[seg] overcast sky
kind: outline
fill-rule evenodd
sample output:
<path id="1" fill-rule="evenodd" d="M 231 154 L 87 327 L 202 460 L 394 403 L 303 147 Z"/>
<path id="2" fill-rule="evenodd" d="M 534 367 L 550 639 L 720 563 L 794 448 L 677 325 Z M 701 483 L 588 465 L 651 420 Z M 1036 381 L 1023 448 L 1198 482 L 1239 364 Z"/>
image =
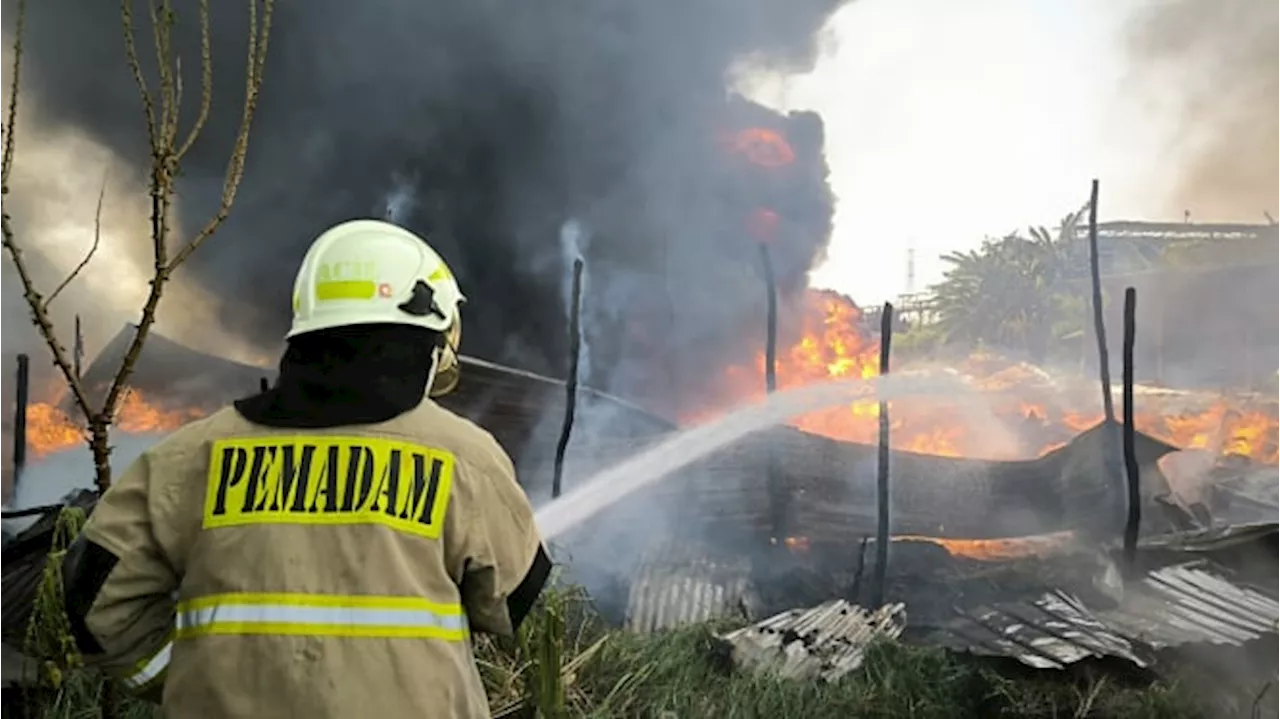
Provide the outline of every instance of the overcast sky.
<path id="1" fill-rule="evenodd" d="M 831 183 L 838 202 L 828 262 L 813 274 L 813 284 L 843 291 L 861 302 L 880 302 L 907 290 L 907 247 L 915 247 L 916 290 L 938 280 L 945 266 L 936 257 L 945 250 L 975 247 L 985 235 L 1000 235 L 1033 223 L 1051 226 L 1087 199 L 1091 177 L 1100 178 L 1102 218 L 1174 220 L 1159 190 L 1158 166 L 1172 123 L 1125 91 L 1124 23 L 1133 0 L 858 0 L 835 15 L 828 28 L 825 54 L 812 74 L 783 78 L 751 78 L 747 91 L 757 100 L 780 109 L 813 109 L 824 118 Z"/>

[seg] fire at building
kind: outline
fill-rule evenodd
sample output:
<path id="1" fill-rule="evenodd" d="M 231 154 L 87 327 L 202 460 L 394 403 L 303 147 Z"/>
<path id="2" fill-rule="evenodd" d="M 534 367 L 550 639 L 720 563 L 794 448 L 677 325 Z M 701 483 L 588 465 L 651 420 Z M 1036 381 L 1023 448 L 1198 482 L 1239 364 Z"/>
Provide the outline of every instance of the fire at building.
<path id="1" fill-rule="evenodd" d="M 811 112 L 780 113 L 722 90 L 726 60 L 742 48 L 693 48 L 715 55 L 680 88 L 652 88 L 603 65 L 605 81 L 541 77 L 531 61 L 527 75 L 503 76 L 486 59 L 418 93 L 411 127 L 389 126 L 386 92 L 345 77 L 334 86 L 342 108 L 374 107 L 312 134 L 297 132 L 313 106 L 335 109 L 327 90 L 263 107 L 255 140 L 270 148 L 260 173 L 222 232 L 190 263 L 187 280 L 209 292 L 222 327 L 265 357 L 274 356 L 289 320 L 289 278 L 314 232 L 336 219 L 379 214 L 432 239 L 468 295 L 459 384 L 440 404 L 484 426 L 513 457 L 523 487 L 537 506 L 549 503 L 561 458 L 569 493 L 642 450 L 657 448 L 781 392 L 879 376 L 884 343 L 874 314 L 838 292 L 810 287 L 809 274 L 825 257 L 834 211 L 821 118 Z M 1035 342 L 954 341 L 932 305 L 894 327 L 893 375 L 947 379 L 965 392 L 843 402 L 737 436 L 584 521 L 564 537 L 580 579 L 632 629 L 662 629 L 661 616 L 695 621 L 741 603 L 757 615 L 834 598 L 865 599 L 879 524 L 878 499 L 889 501 L 893 552 L 885 597 L 907 603 L 923 628 L 937 629 L 984 602 L 1059 598 L 1059 581 L 1122 616 L 1123 600 L 1109 585 L 1126 504 L 1123 477 L 1108 464 L 1108 439 L 1120 433 L 1103 412 L 1090 326 L 1076 316 L 1074 331 L 1040 333 Z M 1103 279 L 1111 336 L 1118 335 L 1117 297 L 1135 284 L 1144 299 L 1132 443 L 1144 554 L 1218 551 L 1222 542 L 1273 544 L 1280 408 L 1257 359 L 1277 351 L 1275 316 L 1254 308 L 1276 267 L 1245 269 L 1252 259 L 1205 269 L 1193 242 L 1275 242 L 1275 226 L 1227 229 L 1103 223 L 1109 237 L 1139 237 L 1128 256 L 1112 241 Z M 172 324 L 151 333 L 114 421 L 115 438 L 146 444 L 259 388 L 276 370 L 209 353 L 199 326 Z M 21 432 L 5 417 L 5 444 L 27 448 L 21 475 L 6 470 L 6 499 L 90 488 L 83 424 L 65 389 L 39 362 Z M 127 148 L 132 136 L 114 124 L 116 103 L 92 111 L 50 90 L 50 114 L 85 122 L 106 146 Z M 571 266 L 584 262 L 579 389 L 567 394 Z M 100 394 L 120 365 L 135 328 L 127 326 L 87 363 L 84 386 Z M 211 200 L 201 181 L 221 173 L 196 153 L 189 169 L 192 206 Z M 1183 316 L 1196 303 L 1213 304 L 1234 319 L 1197 328 Z M 1064 269 L 1057 293 L 1082 298 L 1088 263 Z M 34 66 L 55 79 L 62 71 L 47 46 L 33 57 Z M 53 532 L 47 516 L 24 530 L 24 541 Z M 559 435 L 568 404 L 576 411 L 571 438 Z M 282 38 L 297 53 L 312 39 L 300 33 Z M 1173 268 L 1171 243 L 1195 257 Z M 25 615 L 5 613 L 6 627 L 25 626 Z M 531 53 L 524 39 L 501 52 Z"/>

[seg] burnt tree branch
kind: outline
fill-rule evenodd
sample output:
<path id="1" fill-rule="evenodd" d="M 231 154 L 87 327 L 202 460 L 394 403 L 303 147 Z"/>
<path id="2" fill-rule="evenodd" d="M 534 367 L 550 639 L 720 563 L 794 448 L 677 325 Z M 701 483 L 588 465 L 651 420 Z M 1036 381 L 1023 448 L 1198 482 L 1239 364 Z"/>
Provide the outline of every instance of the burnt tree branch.
<path id="1" fill-rule="evenodd" d="M 240 125 L 225 175 L 220 205 L 216 212 L 186 245 L 180 248 L 167 269 L 171 271 L 183 263 L 207 238 L 213 234 L 227 217 L 234 202 L 243 176 L 250 132 L 261 88 L 274 7 L 274 0 L 249 0 L 249 36 L 246 66 L 245 95 Z M 259 22 L 257 2 L 263 3 L 262 16 Z M 207 3 L 202 3 L 202 7 L 207 9 Z"/>
<path id="2" fill-rule="evenodd" d="M 188 152 L 205 126 L 209 115 L 212 99 L 212 62 L 208 0 L 200 0 L 199 4 L 201 55 L 201 92 L 200 103 L 197 116 L 185 139 L 175 152 L 176 159 L 180 161 Z"/>
<path id="3" fill-rule="evenodd" d="M 151 200 L 151 234 L 154 272 L 136 331 L 100 406 L 94 409 L 66 350 L 59 341 L 47 307 L 86 266 L 100 245 L 102 208 L 106 182 L 98 198 L 93 245 L 85 258 L 45 300 L 35 285 L 7 213 L 3 214 L 3 244 L 12 259 L 24 289 L 24 295 L 36 325 L 86 418 L 95 469 L 95 485 L 104 492 L 111 484 L 108 433 L 156 314 L 165 285 L 182 262 L 215 232 L 228 215 L 243 175 L 249 136 L 263 78 L 274 0 L 249 0 L 248 61 L 241 121 L 224 179 L 221 202 L 216 213 L 171 258 L 168 246 L 180 159 L 192 146 L 208 121 L 212 89 L 212 62 L 208 0 L 199 0 L 201 59 L 201 101 L 195 122 L 179 144 L 182 91 L 181 64 L 174 51 L 173 30 L 176 20 L 171 0 L 148 3 L 158 82 L 153 89 L 142 69 L 133 20 L 133 0 L 122 0 L 120 12 L 127 64 L 139 92 L 151 155 L 149 193 Z M 18 0 L 14 42 L 14 66 L 5 124 L 2 194 L 8 194 L 14 154 L 14 135 L 26 0 Z"/>
<path id="4" fill-rule="evenodd" d="M 0 211 L 0 234 L 3 238 L 3 247 L 8 252 L 23 287 L 23 295 L 32 314 L 33 321 L 50 350 L 54 363 L 63 374 L 77 403 L 88 414 L 90 407 L 87 397 L 75 373 L 66 351 L 58 339 L 52 320 L 47 311 L 47 304 L 37 289 L 17 240 L 10 215 L 5 211 Z M 12 75 L 4 125 L 4 145 L 2 165 L 0 169 L 0 195 L 7 196 L 11 190 L 9 185 L 15 156 L 15 135 L 25 23 L 26 0 L 18 0 L 14 27 Z"/>
<path id="5" fill-rule="evenodd" d="M 208 49 L 209 7 L 206 0 L 199 5 L 202 51 L 202 109 L 191 131 L 180 147 L 177 143 L 181 90 L 180 75 L 173 70 L 171 38 L 174 17 L 169 0 L 165 0 L 152 14 L 153 33 L 159 77 L 160 117 L 156 118 L 155 105 L 149 85 L 141 72 L 130 16 L 131 0 L 122 2 L 128 62 L 138 85 L 151 140 L 152 166 L 150 189 L 154 274 L 136 331 L 107 392 L 101 412 L 89 422 L 92 431 L 106 430 L 125 391 L 137 360 L 153 325 L 164 287 L 176 269 L 206 240 L 214 233 L 229 214 L 242 178 L 251 127 L 261 87 L 275 0 L 249 0 L 248 58 L 241 121 L 225 176 L 220 205 L 214 216 L 170 259 L 167 246 L 179 159 L 195 140 L 206 119 L 205 96 L 211 92 L 211 56 Z M 104 437 L 100 445 L 94 444 L 96 469 L 109 478 L 108 448 Z M 262 3 L 262 15 L 259 19 L 258 2 Z"/>
<path id="6" fill-rule="evenodd" d="M 105 173 L 97 200 L 94 219 L 94 230 L 93 241 L 90 248 L 78 264 L 50 294 L 45 301 L 45 307 L 48 308 L 61 292 L 82 272 L 92 259 L 100 245 L 101 237 L 101 221 L 106 185 L 106 178 Z M 77 368 L 79 364 L 78 358 L 76 364 Z"/>

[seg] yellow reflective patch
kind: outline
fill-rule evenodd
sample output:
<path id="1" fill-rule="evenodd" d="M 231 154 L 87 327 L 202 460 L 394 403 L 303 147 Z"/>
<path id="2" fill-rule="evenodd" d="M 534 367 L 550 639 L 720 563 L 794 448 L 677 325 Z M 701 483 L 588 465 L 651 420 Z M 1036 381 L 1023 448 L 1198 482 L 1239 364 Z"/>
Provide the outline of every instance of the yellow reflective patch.
<path id="1" fill-rule="evenodd" d="M 447 508 L 455 460 L 451 453 L 401 441 L 362 437 L 318 436 L 279 436 L 217 440 L 212 446 L 202 527 L 211 528 L 256 524 L 380 524 L 402 532 L 433 539 L 440 536 Z"/>
<path id="2" fill-rule="evenodd" d="M 369 261 L 356 261 L 346 260 L 319 264 L 317 268 L 317 282 L 360 280 L 375 280 L 377 275 L 377 263 Z"/>
<path id="3" fill-rule="evenodd" d="M 442 264 L 433 270 L 427 278 L 429 282 L 436 282 L 451 277 L 450 271 L 446 265 Z"/>
<path id="4" fill-rule="evenodd" d="M 376 284 L 372 281 L 358 280 L 350 281 L 324 281 L 316 283 L 316 297 L 317 301 L 340 300 L 361 300 L 372 299 L 376 293 Z"/>

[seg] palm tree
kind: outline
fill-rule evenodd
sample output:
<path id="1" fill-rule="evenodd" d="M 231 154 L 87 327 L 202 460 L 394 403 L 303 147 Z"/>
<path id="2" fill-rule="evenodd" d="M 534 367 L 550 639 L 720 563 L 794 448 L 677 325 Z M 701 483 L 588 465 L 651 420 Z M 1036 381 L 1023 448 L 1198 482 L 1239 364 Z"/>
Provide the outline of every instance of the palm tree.
<path id="1" fill-rule="evenodd" d="M 977 250 L 947 253 L 940 258 L 950 266 L 941 282 L 934 286 L 940 325 L 946 342 L 973 346 L 981 344 L 994 345 L 1022 351 L 1032 362 L 1043 362 L 1054 339 L 1064 328 L 1063 315 L 1072 303 L 1068 285 L 1080 260 L 1080 243 L 1074 240 L 1074 226 L 1080 215 L 1076 213 L 1064 219 L 1056 235 L 1041 227 L 1029 228 L 1026 236 L 1014 233 L 997 240 L 988 240 Z"/>

